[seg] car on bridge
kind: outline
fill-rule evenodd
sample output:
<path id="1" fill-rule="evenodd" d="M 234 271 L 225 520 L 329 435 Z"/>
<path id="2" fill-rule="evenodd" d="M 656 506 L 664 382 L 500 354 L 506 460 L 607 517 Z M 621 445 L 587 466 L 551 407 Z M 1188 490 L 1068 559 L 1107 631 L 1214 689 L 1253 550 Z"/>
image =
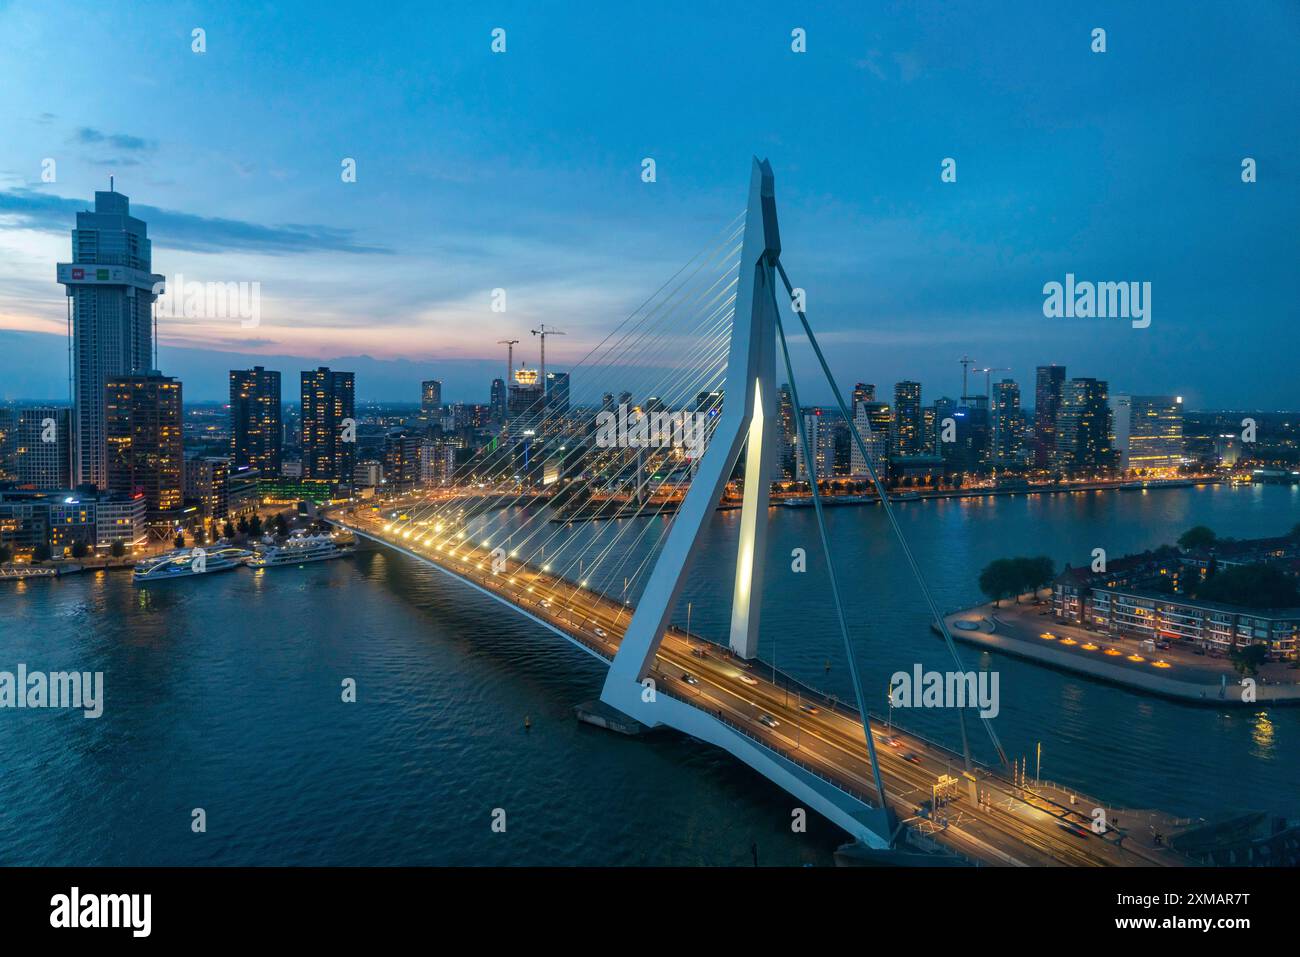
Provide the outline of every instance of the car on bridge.
<path id="1" fill-rule="evenodd" d="M 769 715 L 765 714 L 762 714 L 757 718 L 758 722 L 771 729 L 779 728 L 779 722 Z"/>

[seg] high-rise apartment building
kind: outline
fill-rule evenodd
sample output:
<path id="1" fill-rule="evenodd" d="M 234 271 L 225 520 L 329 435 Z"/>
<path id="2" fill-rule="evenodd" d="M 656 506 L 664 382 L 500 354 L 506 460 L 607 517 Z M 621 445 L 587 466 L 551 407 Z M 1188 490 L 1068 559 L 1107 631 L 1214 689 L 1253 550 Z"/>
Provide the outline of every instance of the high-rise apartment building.
<path id="1" fill-rule="evenodd" d="M 894 401 L 891 440 L 891 450 L 894 455 L 906 456 L 921 454 L 924 450 L 923 418 L 921 400 L 921 383 L 913 381 L 901 381 L 894 386 Z"/>
<path id="2" fill-rule="evenodd" d="M 813 468 L 819 481 L 832 478 L 834 455 L 834 439 L 831 417 L 824 414 L 820 408 L 803 409 L 803 426 L 807 444 L 806 449 L 802 440 L 796 442 L 796 478 L 801 481 L 809 481 L 811 477 L 806 456 L 808 449 L 814 450 Z"/>
<path id="3" fill-rule="evenodd" d="M 894 416 L 889 404 L 870 401 L 863 401 L 855 404 L 855 425 L 867 449 L 873 469 L 880 473 L 888 463 Z M 850 473 L 859 476 L 867 474 L 866 462 L 856 442 L 852 442 L 850 452 Z"/>
<path id="4" fill-rule="evenodd" d="M 426 380 L 422 382 L 421 401 L 421 411 L 424 416 L 429 417 L 438 415 L 442 405 L 442 384 L 440 380 Z"/>
<path id="5" fill-rule="evenodd" d="M 149 513 L 159 513 L 178 509 L 183 503 L 185 472 L 182 425 L 182 388 L 179 380 L 152 371 L 145 374 L 109 377 L 105 386 L 106 483 L 108 490 L 126 495 L 143 494 Z"/>
<path id="6" fill-rule="evenodd" d="M 1103 380 L 1081 377 L 1071 379 L 1064 385 L 1056 425 L 1056 442 L 1055 467 L 1062 471 L 1088 471 L 1110 466 L 1113 462 L 1110 449 L 1111 419 L 1107 383 Z"/>
<path id="7" fill-rule="evenodd" d="M 566 415 L 570 408 L 570 377 L 568 372 L 547 372 L 545 385 L 548 414 L 553 415 Z"/>
<path id="8" fill-rule="evenodd" d="M 405 432 L 400 432 L 386 437 L 383 455 L 383 474 L 385 483 L 396 490 L 411 490 L 420 482 L 421 476 L 420 440 L 418 436 Z"/>
<path id="9" fill-rule="evenodd" d="M 1023 421 L 1021 412 L 1020 386 L 1012 379 L 1004 379 L 993 386 L 993 402 L 991 412 L 991 460 L 1001 467 L 1020 462 L 1023 449 Z"/>
<path id="10" fill-rule="evenodd" d="M 151 247 L 145 222 L 130 215 L 128 196 L 111 191 L 95 191 L 95 210 L 78 212 L 72 236 L 72 262 L 57 264 L 57 279 L 65 288 L 72 329 L 74 408 L 73 421 L 73 471 L 77 483 L 107 488 L 106 385 L 114 377 L 147 372 L 151 368 L 153 343 L 152 309 L 165 277 L 151 273 Z"/>
<path id="11" fill-rule="evenodd" d="M 780 435 L 780 443 L 779 454 L 781 474 L 784 478 L 791 479 L 796 478 L 796 467 L 797 427 L 789 384 L 784 384 L 779 388 L 778 408 Z"/>
<path id="12" fill-rule="evenodd" d="M 325 366 L 314 370 L 302 371 L 301 379 L 302 478 L 345 483 L 351 480 L 356 459 L 355 426 L 355 373 L 334 371 Z"/>
<path id="13" fill-rule="evenodd" d="M 70 434 L 71 430 L 72 410 L 66 407 L 24 407 L 16 411 L 12 437 L 14 478 L 21 484 L 34 486 L 39 489 L 65 489 L 72 486 Z"/>
<path id="14" fill-rule="evenodd" d="M 1057 440 L 1057 421 L 1062 399 L 1066 370 L 1063 365 L 1038 366 L 1036 372 L 1033 449 L 1035 466 L 1039 468 L 1052 467 L 1056 460 Z"/>
<path id="15" fill-rule="evenodd" d="M 491 421 L 494 425 L 499 426 L 507 420 L 508 400 L 505 379 L 496 378 L 492 380 L 490 395 L 490 408 L 489 412 Z"/>
<path id="16" fill-rule="evenodd" d="M 281 377 L 279 372 L 256 366 L 251 370 L 230 370 L 229 397 L 232 466 L 237 469 L 245 466 L 259 469 L 264 477 L 274 477 L 280 475 L 282 442 L 281 405 Z"/>
<path id="17" fill-rule="evenodd" d="M 856 382 L 852 395 L 852 404 L 849 411 L 856 412 L 856 407 L 859 402 L 876 402 L 875 384 Z"/>

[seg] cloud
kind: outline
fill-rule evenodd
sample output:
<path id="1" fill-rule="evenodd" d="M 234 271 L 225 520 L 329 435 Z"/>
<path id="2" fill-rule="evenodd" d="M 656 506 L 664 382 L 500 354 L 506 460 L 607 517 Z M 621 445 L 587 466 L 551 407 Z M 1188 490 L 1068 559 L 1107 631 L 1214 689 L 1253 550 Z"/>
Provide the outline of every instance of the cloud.
<path id="1" fill-rule="evenodd" d="M 148 223 L 152 237 L 159 245 L 174 249 L 201 252 L 245 251 L 273 255 L 283 255 L 325 251 L 359 254 L 389 254 L 390 248 L 358 242 L 349 229 L 307 224 L 287 224 L 270 226 L 239 220 L 203 216 L 144 205 L 134 205 L 131 212 Z M 17 217 L 24 227 L 64 234 L 72 228 L 76 212 L 87 210 L 86 200 L 50 195 L 22 187 L 0 193 L 0 214 Z"/>
<path id="2" fill-rule="evenodd" d="M 117 149 L 137 151 L 156 149 L 156 143 L 137 136 L 119 133 L 113 134 L 106 134 L 91 127 L 82 127 L 77 132 L 75 137 L 76 141 L 85 144 L 98 144 L 105 143 Z"/>

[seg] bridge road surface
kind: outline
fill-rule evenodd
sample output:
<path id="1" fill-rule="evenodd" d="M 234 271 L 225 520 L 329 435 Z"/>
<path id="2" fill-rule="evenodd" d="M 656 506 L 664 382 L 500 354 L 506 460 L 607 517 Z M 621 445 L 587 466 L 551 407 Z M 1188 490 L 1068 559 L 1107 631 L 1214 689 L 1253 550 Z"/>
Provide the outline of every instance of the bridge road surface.
<path id="1" fill-rule="evenodd" d="M 872 719 L 871 723 L 888 802 L 899 820 L 908 820 L 928 837 L 969 859 L 987 864 L 1013 866 L 1140 866 L 1184 864 L 1175 854 L 1121 844 L 1122 832 L 1091 833 L 1087 814 L 1049 802 L 984 767 L 975 771 L 983 801 L 971 803 L 963 781 L 936 813 L 941 823 L 917 817 L 922 803 L 930 801 L 935 783 L 944 774 L 961 779 L 963 768 L 960 756 Z M 692 703 L 874 806 L 876 797 L 860 721 L 804 701 L 712 644 L 694 641 L 677 629 L 668 629 L 651 672 L 658 691 Z M 492 575 L 490 550 L 465 541 L 438 546 L 432 527 L 410 526 L 389 533 L 380 512 L 364 507 L 331 513 L 330 520 L 363 536 L 415 555 L 487 590 L 556 627 L 602 659 L 613 660 L 632 609 L 510 558 L 503 574 Z M 384 509 L 402 511 L 401 504 L 385 503 Z M 775 723 L 775 728 L 758 720 L 763 715 Z"/>

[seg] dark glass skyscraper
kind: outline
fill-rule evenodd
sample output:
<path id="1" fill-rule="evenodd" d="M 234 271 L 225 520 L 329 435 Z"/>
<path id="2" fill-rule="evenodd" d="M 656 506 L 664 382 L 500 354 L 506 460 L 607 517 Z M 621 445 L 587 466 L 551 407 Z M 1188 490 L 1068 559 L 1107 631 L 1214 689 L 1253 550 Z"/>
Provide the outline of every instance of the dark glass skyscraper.
<path id="1" fill-rule="evenodd" d="M 426 417 L 436 414 L 442 405 L 442 384 L 440 380 L 426 380 L 422 382 L 421 403 L 421 411 Z"/>
<path id="2" fill-rule="evenodd" d="M 549 413 L 553 415 L 563 415 L 568 413 L 570 406 L 570 377 L 568 372 L 547 372 L 545 386 L 546 394 L 546 404 Z"/>
<path id="3" fill-rule="evenodd" d="M 1038 366 L 1036 376 L 1034 431 L 1034 465 L 1039 468 L 1049 468 L 1054 464 L 1057 445 L 1057 419 L 1061 402 L 1066 370 L 1063 365 Z"/>
<path id="4" fill-rule="evenodd" d="M 1111 413 L 1108 398 L 1108 384 L 1104 381 L 1091 378 L 1073 378 L 1064 387 L 1057 423 L 1055 466 L 1064 471 L 1089 471 L 1113 465 L 1110 437 L 1111 429 Z"/>
<path id="5" fill-rule="evenodd" d="M 346 432 L 350 425 L 355 430 L 354 407 L 355 385 L 353 372 L 334 372 L 327 367 L 301 372 L 302 473 L 304 478 L 350 483 L 355 462 L 355 434 Z"/>
<path id="6" fill-rule="evenodd" d="M 231 456 L 233 469 L 249 467 L 259 469 L 265 476 L 278 476 L 281 468 L 281 373 L 258 366 L 248 370 L 231 370 L 229 396 L 231 427 Z"/>
<path id="7" fill-rule="evenodd" d="M 129 197 L 110 191 L 95 191 L 95 210 L 79 212 L 72 236 L 72 262 L 57 265 L 57 276 L 68 298 L 73 342 L 74 431 L 73 469 L 77 483 L 107 488 L 107 456 L 104 391 L 109 378 L 146 372 L 152 367 L 152 305 L 162 288 L 163 277 L 151 273 L 151 247 L 145 222 L 129 215 Z"/>

